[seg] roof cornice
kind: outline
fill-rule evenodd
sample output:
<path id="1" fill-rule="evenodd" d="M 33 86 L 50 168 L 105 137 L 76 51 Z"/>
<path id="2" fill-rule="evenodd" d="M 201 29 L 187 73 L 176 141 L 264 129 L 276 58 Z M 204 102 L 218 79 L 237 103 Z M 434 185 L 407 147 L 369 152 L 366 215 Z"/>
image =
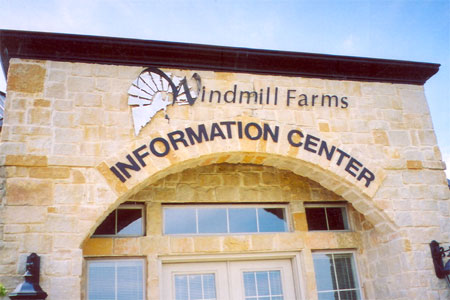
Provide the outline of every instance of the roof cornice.
<path id="1" fill-rule="evenodd" d="M 286 76 L 297 76 L 341 80 L 370 81 L 422 85 L 439 70 L 439 64 L 368 58 L 267 50 L 193 44 L 106 37 L 64 34 L 7 30 L 0 30 L 0 45 L 2 66 L 6 75 L 9 65 L 9 59 L 16 58 L 35 59 L 120 65 L 170 67 L 174 68 L 279 75 Z"/>

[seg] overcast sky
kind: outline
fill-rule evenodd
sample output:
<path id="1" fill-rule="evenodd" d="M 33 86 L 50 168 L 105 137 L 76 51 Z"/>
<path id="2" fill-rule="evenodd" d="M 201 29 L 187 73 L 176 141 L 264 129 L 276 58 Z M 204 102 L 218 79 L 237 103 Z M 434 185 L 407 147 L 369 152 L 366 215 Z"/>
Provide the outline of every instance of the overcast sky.
<path id="1" fill-rule="evenodd" d="M 426 83 L 425 89 L 441 151 L 445 160 L 450 168 L 450 0 L 279 0 L 207 0 L 174 1 L 166 0 L 28 0 L 0 0 L 0 29 L 9 29 L 82 34 L 195 43 L 267 49 L 406 60 L 437 63 L 441 64 L 440 71 Z M 0 90 L 5 91 L 3 72 L 0 76 Z"/>

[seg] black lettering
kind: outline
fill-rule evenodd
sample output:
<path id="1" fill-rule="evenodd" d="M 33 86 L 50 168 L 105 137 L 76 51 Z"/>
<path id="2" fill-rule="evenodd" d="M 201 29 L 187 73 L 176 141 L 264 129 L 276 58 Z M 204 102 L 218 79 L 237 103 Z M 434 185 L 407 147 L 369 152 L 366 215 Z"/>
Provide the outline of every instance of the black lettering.
<path id="1" fill-rule="evenodd" d="M 127 155 L 126 157 L 128 160 L 129 164 L 125 163 L 119 162 L 116 163 L 116 166 L 122 174 L 123 174 L 128 178 L 132 177 L 131 176 L 128 171 L 127 169 L 135 171 L 139 171 L 141 169 L 134 159 L 130 156 L 132 155 Z"/>
<path id="2" fill-rule="evenodd" d="M 375 176 L 371 171 L 364 167 L 363 169 L 357 178 L 358 182 L 359 181 L 364 178 L 366 181 L 365 186 L 368 187 L 369 187 L 370 183 L 375 179 Z"/>
<path id="3" fill-rule="evenodd" d="M 305 94 L 301 94 L 300 96 L 299 94 L 299 98 L 300 98 L 298 102 L 298 105 L 301 106 L 308 106 L 308 104 L 307 95 Z"/>
<path id="4" fill-rule="evenodd" d="M 197 98 L 197 95 L 194 99 L 192 96 L 185 76 L 184 78 L 180 83 L 181 85 L 179 90 L 178 91 L 179 93 L 182 88 L 183 90 L 189 104 L 192 105 L 194 104 Z M 199 92 L 201 84 L 201 80 L 199 75 L 197 73 L 193 73 L 195 74 L 191 77 L 195 79 L 196 83 L 197 89 L 195 93 L 197 94 Z"/>
<path id="5" fill-rule="evenodd" d="M 224 101 L 227 103 L 235 103 L 236 94 L 237 86 L 235 83 L 233 90 L 229 90 L 225 92 L 224 97 Z M 229 101 L 227 97 L 229 93 L 231 93 L 232 97 L 231 101 L 230 99 Z"/>
<path id="6" fill-rule="evenodd" d="M 211 90 L 210 92 L 210 96 L 209 101 L 211 104 L 213 97 L 214 93 L 217 93 L 217 103 L 220 103 L 221 97 L 221 92 L 217 90 Z"/>
<path id="7" fill-rule="evenodd" d="M 215 137 L 219 136 L 223 139 L 227 139 L 226 138 L 222 131 L 220 127 L 217 123 L 212 123 L 210 138 L 211 141 L 213 141 Z"/>
<path id="8" fill-rule="evenodd" d="M 341 100 L 341 108 L 347 108 L 348 106 L 347 97 L 342 97 Z"/>
<path id="9" fill-rule="evenodd" d="M 200 101 L 204 102 L 205 92 L 205 87 L 203 87 L 202 90 L 202 100 Z"/>
<path id="10" fill-rule="evenodd" d="M 185 147 L 187 147 L 189 146 L 187 142 L 184 138 L 185 135 L 183 131 L 177 130 L 167 134 L 168 137 L 171 143 L 174 150 L 178 150 L 178 147 L 177 142 L 182 142 Z M 178 135 L 177 139 L 173 136 Z"/>
<path id="11" fill-rule="evenodd" d="M 291 89 L 287 90 L 287 106 L 291 105 L 290 104 L 290 100 L 295 98 L 295 96 L 291 96 L 290 93 L 292 92 L 296 92 L 296 90 L 289 90 Z"/>
<path id="12" fill-rule="evenodd" d="M 293 139 L 293 135 L 296 134 L 300 136 L 300 140 L 304 137 L 303 133 L 301 131 L 297 130 L 294 129 L 289 132 L 287 138 L 290 145 L 294 147 L 299 147 L 303 145 L 304 144 L 300 141 L 296 143 Z"/>
<path id="13" fill-rule="evenodd" d="M 275 87 L 275 98 L 274 105 L 277 105 L 278 89 L 278 87 Z"/>
<path id="14" fill-rule="evenodd" d="M 278 142 L 279 132 L 279 126 L 275 126 L 275 132 L 273 132 L 269 125 L 265 123 L 264 123 L 263 127 L 264 131 L 263 139 L 265 140 L 269 139 L 268 138 L 269 133 L 273 141 L 277 143 Z"/>
<path id="15" fill-rule="evenodd" d="M 137 160 L 138 160 L 142 167 L 145 167 L 146 165 L 146 164 L 143 159 L 144 158 L 149 155 L 150 155 L 149 152 L 146 152 L 142 154 L 138 153 L 148 147 L 145 144 L 140 147 L 134 150 L 133 153 Z"/>
<path id="16" fill-rule="evenodd" d="M 350 156 L 350 155 L 338 148 L 336 149 L 340 154 L 340 155 L 336 163 L 339 167 L 342 162 L 344 158 L 345 157 L 349 158 Z"/>
<path id="17" fill-rule="evenodd" d="M 238 135 L 239 139 L 242 139 L 243 137 L 242 126 L 242 122 L 238 121 L 240 122 L 237 122 L 238 128 Z"/>
<path id="18" fill-rule="evenodd" d="M 351 157 L 345 168 L 346 171 L 354 177 L 356 177 L 356 173 L 353 172 L 354 169 L 356 172 L 360 170 L 358 169 L 363 166 L 361 163 L 352 157 Z"/>
<path id="19" fill-rule="evenodd" d="M 270 87 L 267 87 L 266 103 L 266 104 L 270 104 Z"/>
<path id="20" fill-rule="evenodd" d="M 320 96 L 316 95 L 312 95 L 312 106 L 315 106 L 315 99 L 316 99 Z"/>
<path id="21" fill-rule="evenodd" d="M 197 143 L 202 143 L 204 138 L 206 140 L 204 141 L 209 141 L 209 138 L 207 134 L 206 129 L 204 124 L 200 124 L 199 126 L 198 124 L 198 134 L 199 132 L 198 136 L 191 127 L 186 128 L 185 131 L 189 139 L 191 145 L 195 145 L 194 138 Z"/>
<path id="22" fill-rule="evenodd" d="M 155 138 L 150 142 L 150 149 L 153 155 L 154 155 L 158 157 L 163 157 L 167 155 L 169 153 L 170 149 L 169 143 L 163 138 L 159 137 Z M 162 152 L 158 152 L 155 146 L 155 145 L 158 141 L 159 142 L 164 146 L 164 150 Z"/>
<path id="23" fill-rule="evenodd" d="M 323 106 L 325 106 L 325 101 L 328 97 L 328 107 L 331 107 L 332 105 L 332 101 L 334 98 L 335 102 L 335 106 L 338 107 L 339 98 L 335 95 L 324 95 L 324 94 L 322 95 L 321 104 Z"/>
<path id="24" fill-rule="evenodd" d="M 231 139 L 232 137 L 231 125 L 235 125 L 237 123 L 233 121 L 225 121 L 227 122 L 223 121 L 225 122 L 220 122 L 221 125 L 225 125 L 227 129 L 227 135 L 228 139 Z"/>
<path id="25" fill-rule="evenodd" d="M 263 93 L 263 89 L 260 89 L 259 100 L 260 98 L 259 104 L 262 104 L 262 100 L 263 102 L 262 97 Z"/>
<path id="26" fill-rule="evenodd" d="M 315 143 L 320 141 L 320 139 L 314 136 L 308 134 L 305 139 L 305 144 L 304 149 L 310 152 L 315 153 L 316 153 L 316 150 L 312 148 L 310 148 L 310 145 L 314 147 L 315 147 L 319 144 Z"/>
<path id="27" fill-rule="evenodd" d="M 242 103 L 242 99 L 244 94 L 247 95 L 247 105 L 248 103 L 249 105 L 251 96 L 254 96 L 254 103 L 257 104 L 258 102 L 258 96 L 257 92 L 253 91 L 253 92 L 246 91 L 242 91 L 241 90 L 240 95 L 239 103 Z"/>
<path id="28" fill-rule="evenodd" d="M 110 167 L 110 169 L 116 176 L 117 177 L 118 177 L 121 182 L 125 182 L 126 180 L 118 170 L 113 166 L 114 167 Z"/>
<path id="29" fill-rule="evenodd" d="M 250 123 L 248 123 L 245 127 L 245 134 L 248 139 L 253 140 L 257 140 L 261 138 L 262 134 L 262 129 L 259 124 L 252 122 Z M 250 127 L 252 127 L 256 128 L 257 132 L 257 135 L 255 136 L 251 136 L 250 131 Z"/>
<path id="30" fill-rule="evenodd" d="M 326 142 L 322 140 L 319 148 L 318 155 L 322 156 L 322 153 L 325 152 L 326 158 L 330 161 L 332 159 L 334 152 L 336 148 L 334 145 L 331 148 L 331 150 L 329 150 Z"/>

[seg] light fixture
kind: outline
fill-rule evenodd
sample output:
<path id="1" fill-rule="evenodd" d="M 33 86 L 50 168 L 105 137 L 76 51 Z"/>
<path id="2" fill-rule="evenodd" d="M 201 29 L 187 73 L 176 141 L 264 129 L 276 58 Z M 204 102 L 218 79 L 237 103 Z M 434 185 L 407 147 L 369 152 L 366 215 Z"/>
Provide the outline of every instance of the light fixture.
<path id="1" fill-rule="evenodd" d="M 437 241 L 433 240 L 430 244 L 431 253 L 435 270 L 435 273 L 438 278 L 443 279 L 445 278 L 450 288 L 450 277 L 449 279 L 450 271 L 450 260 L 447 261 L 444 266 L 443 258 L 448 257 L 450 257 L 450 253 L 446 254 L 447 253 L 445 252 L 450 252 L 450 246 L 446 251 L 443 247 L 440 247 L 439 243 Z"/>
<path id="2" fill-rule="evenodd" d="M 43 291 L 39 284 L 40 276 L 40 257 L 36 253 L 32 253 L 27 257 L 26 266 L 26 271 L 24 275 L 25 281 L 17 286 L 13 292 L 9 294 L 10 299 L 15 300 L 29 300 L 33 299 L 38 300 L 43 300 L 47 298 L 47 293 Z"/>

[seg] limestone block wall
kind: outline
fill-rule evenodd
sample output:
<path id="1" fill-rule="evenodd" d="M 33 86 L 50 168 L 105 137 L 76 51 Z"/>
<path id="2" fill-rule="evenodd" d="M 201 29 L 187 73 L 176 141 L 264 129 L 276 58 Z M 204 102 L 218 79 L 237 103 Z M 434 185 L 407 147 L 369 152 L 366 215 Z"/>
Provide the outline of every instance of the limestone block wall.
<path id="1" fill-rule="evenodd" d="M 449 295 L 445 283 L 434 277 L 428 243 L 433 239 L 450 244 L 449 195 L 442 162 L 422 86 L 371 82 L 342 81 L 307 78 L 191 70 L 163 70 L 181 76 L 190 76 L 197 71 L 208 90 L 231 90 L 235 84 L 244 90 L 279 89 L 279 105 L 198 101 L 192 106 L 168 106 L 169 121 L 160 111 L 136 137 L 126 91 L 143 68 L 123 66 L 12 59 L 8 73 L 7 98 L 0 146 L 2 187 L 0 218 L 1 251 L 0 260 L 0 281 L 12 290 L 21 280 L 25 257 L 33 251 L 42 256 L 42 286 L 49 294 L 48 299 L 78 299 L 82 296 L 83 250 L 89 249 L 91 234 L 106 216 L 121 203 L 149 192 L 154 200 L 162 178 L 164 183 L 190 169 L 217 164 L 249 164 L 275 168 L 276 172 L 288 171 L 304 178 L 307 182 L 349 202 L 365 221 L 358 235 L 361 242 L 357 247 L 365 295 L 370 299 L 446 299 Z M 146 157 L 147 165 L 122 184 L 109 168 L 141 145 L 147 145 L 153 137 L 166 137 L 168 132 L 202 124 L 209 128 L 214 121 L 251 122 L 279 126 L 281 138 L 294 129 L 301 130 L 343 150 L 374 172 L 376 179 L 367 187 L 336 162 L 336 157 L 331 160 L 290 144 L 283 137 L 277 142 L 260 140 L 238 139 L 216 140 L 172 151 L 165 157 Z M 299 106 L 297 97 L 287 106 L 288 90 L 295 90 L 292 95 L 336 94 L 347 99 L 347 108 Z M 312 275 L 308 274 L 308 291 L 315 291 Z M 306 233 L 299 239 L 305 250 L 308 242 L 303 240 Z M 160 201 L 149 202 L 149 209 Z M 225 197 L 238 193 L 226 191 Z"/>

